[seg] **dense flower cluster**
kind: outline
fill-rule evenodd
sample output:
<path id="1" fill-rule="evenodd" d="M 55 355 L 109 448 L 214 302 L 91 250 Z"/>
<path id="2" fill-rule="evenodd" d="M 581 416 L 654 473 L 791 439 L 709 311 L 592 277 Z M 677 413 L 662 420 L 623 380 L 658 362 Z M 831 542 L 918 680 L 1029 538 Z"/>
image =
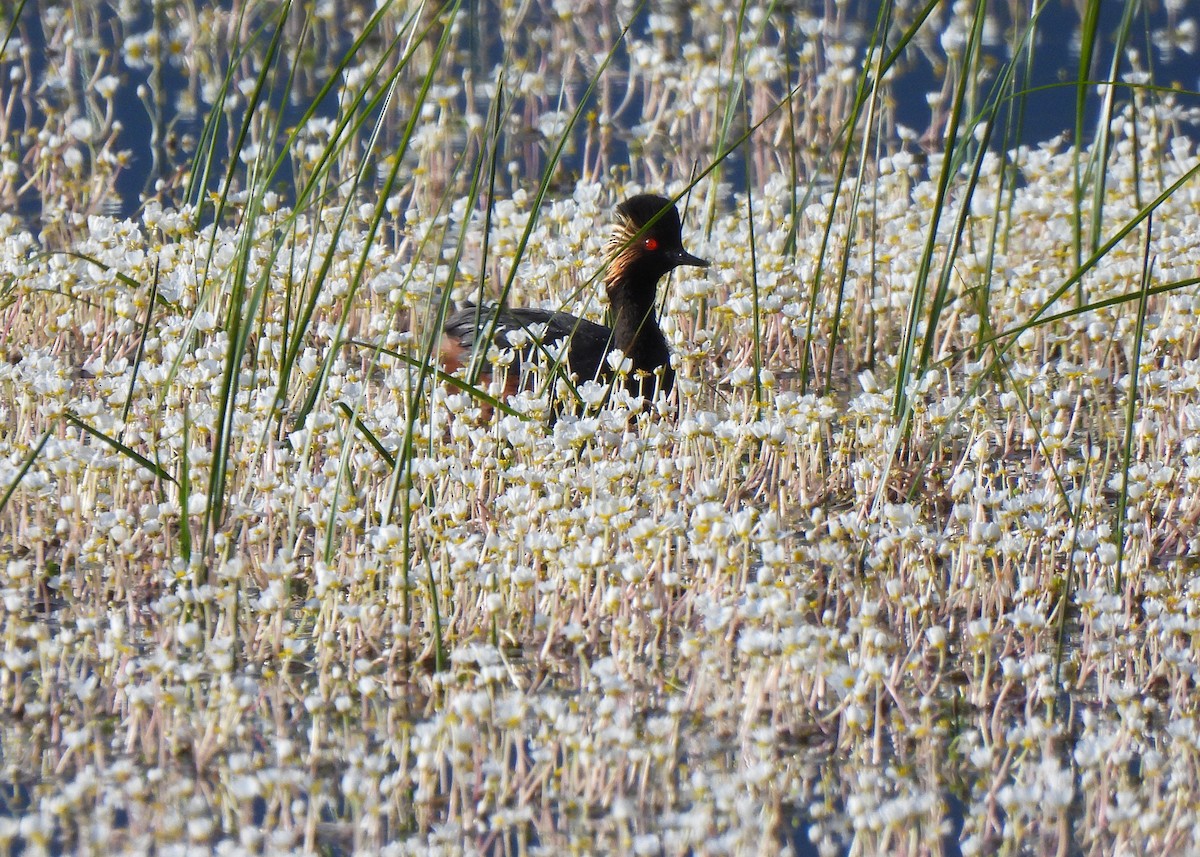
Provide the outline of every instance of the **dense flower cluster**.
<path id="1" fill-rule="evenodd" d="M 778 96 L 787 72 L 777 20 L 755 7 L 728 42 L 699 24 L 681 51 L 676 19 L 657 10 L 629 40 L 627 85 L 646 108 L 627 141 L 637 163 L 671 163 L 665 174 L 588 175 L 541 203 L 523 186 L 485 203 L 450 190 L 448 156 L 486 131 L 471 81 L 439 81 L 406 158 L 409 184 L 384 201 L 330 198 L 295 210 L 270 191 L 231 193 L 225 218 L 151 199 L 132 220 L 47 190 L 46 230 L 0 214 L 0 675 L 0 850 L 133 853 L 680 854 L 934 852 L 949 837 L 967 854 L 1067 849 L 1138 852 L 1197 846 L 1200 587 L 1190 576 L 1200 517 L 1199 295 L 1188 283 L 1149 297 L 1139 329 L 1138 292 L 1194 277 L 1200 185 L 1189 179 L 1089 267 L 1089 224 L 1062 201 L 1088 151 L 1050 143 L 982 157 L 974 190 L 956 180 L 935 222 L 942 155 L 920 162 L 901 145 L 839 188 L 825 172 L 803 187 L 774 169 L 746 195 L 705 179 L 682 198 L 687 245 L 714 266 L 677 271 L 663 289 L 663 324 L 680 373 L 672 398 L 648 403 L 595 384 L 551 383 L 552 346 L 518 395 L 498 404 L 431 368 L 445 306 L 509 291 L 508 301 L 604 319 L 600 277 L 613 204 L 642 189 L 682 194 L 687 165 L 720 122 L 709 106 L 738 85 L 758 108 Z M 1198 169 L 1195 147 L 1171 130 L 1188 116 L 1166 97 L 1115 120 L 1097 248 L 1158 194 Z M 503 30 L 550 60 L 504 67 L 515 107 L 503 121 L 543 142 L 564 132 L 559 27 L 596 49 L 576 61 L 596 64 L 608 32 L 573 3 L 555 3 L 546 27 L 523 28 L 524 4 L 497 3 Z M 816 126 L 856 79 L 864 58 L 826 21 L 801 16 L 787 25 L 827 46 L 800 53 Z M 164 61 L 183 71 L 228 19 L 210 11 L 123 42 L 129 69 Z M 113 127 L 64 118 L 33 150 L 71 175 L 103 160 Z M 320 175 L 338 128 L 315 118 L 289 139 L 298 176 Z M 953 60 L 969 34 L 968 4 L 953 4 L 938 48 Z M 586 145 L 610 139 L 616 115 L 587 117 Z M 923 312 L 944 262 L 948 293 L 937 319 Z M 345 70 L 346 94 L 376 85 L 364 68 Z M 120 82 L 101 74 L 88 90 L 108 100 Z M 514 354 L 493 348 L 489 366 L 499 376 Z M 332 4 L 319 4 L 313 26 L 333 28 Z"/>

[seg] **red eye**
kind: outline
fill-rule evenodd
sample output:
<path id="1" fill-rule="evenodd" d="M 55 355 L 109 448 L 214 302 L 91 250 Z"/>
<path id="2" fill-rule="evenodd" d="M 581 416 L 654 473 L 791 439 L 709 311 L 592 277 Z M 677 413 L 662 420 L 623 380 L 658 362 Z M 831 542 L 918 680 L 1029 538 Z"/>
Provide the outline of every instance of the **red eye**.
<path id="1" fill-rule="evenodd" d="M 650 237 L 645 238 L 643 243 L 646 250 L 651 252 L 657 250 L 659 245 L 657 239 Z"/>

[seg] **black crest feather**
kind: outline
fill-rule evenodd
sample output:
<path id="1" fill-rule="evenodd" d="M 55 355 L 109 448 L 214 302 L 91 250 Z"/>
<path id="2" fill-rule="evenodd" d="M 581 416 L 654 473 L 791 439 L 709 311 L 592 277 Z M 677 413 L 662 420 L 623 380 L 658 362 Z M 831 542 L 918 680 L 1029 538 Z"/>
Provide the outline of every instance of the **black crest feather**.
<path id="1" fill-rule="evenodd" d="M 651 230 L 657 233 L 679 235 L 681 231 L 681 222 L 677 211 L 668 198 L 652 194 L 639 194 L 628 199 L 617 206 L 617 213 L 637 229 L 644 227 L 649 221 L 661 212 L 665 212 L 655 223 Z"/>

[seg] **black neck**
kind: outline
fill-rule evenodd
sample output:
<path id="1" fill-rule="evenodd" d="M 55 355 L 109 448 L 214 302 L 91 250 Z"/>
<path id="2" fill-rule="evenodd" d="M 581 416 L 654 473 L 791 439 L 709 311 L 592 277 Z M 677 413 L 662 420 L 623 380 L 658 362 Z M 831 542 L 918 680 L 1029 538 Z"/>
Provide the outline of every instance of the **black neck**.
<path id="1" fill-rule="evenodd" d="M 629 386 L 632 391 L 649 393 L 652 387 L 639 380 L 638 373 L 653 373 L 659 366 L 664 367 L 663 382 L 668 390 L 673 380 L 673 373 L 670 367 L 670 352 L 654 311 L 655 284 L 634 283 L 622 278 L 610 283 L 608 289 L 613 325 L 613 347 L 620 349 L 632 364 Z"/>

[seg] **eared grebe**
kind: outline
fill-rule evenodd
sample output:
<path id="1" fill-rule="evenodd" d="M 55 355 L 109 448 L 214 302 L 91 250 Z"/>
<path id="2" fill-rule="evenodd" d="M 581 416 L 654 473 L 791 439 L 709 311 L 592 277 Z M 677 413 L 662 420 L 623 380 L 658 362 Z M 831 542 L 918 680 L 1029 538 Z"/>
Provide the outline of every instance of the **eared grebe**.
<path id="1" fill-rule="evenodd" d="M 565 365 L 579 382 L 591 380 L 609 381 L 613 371 L 607 355 L 618 348 L 628 361 L 627 389 L 633 394 L 652 398 L 657 388 L 669 393 L 674 380 L 668 345 L 654 312 L 658 279 L 680 265 L 707 267 L 710 263 L 683 250 L 680 217 L 669 199 L 646 193 L 628 199 L 617 207 L 618 225 L 608 245 L 609 266 L 605 276 L 612 328 L 565 313 L 533 308 L 507 308 L 492 306 L 467 306 L 447 318 L 439 355 L 447 373 L 469 363 L 479 341 L 492 331 L 492 341 L 501 348 L 514 348 L 508 334 L 521 329 L 535 335 L 538 342 L 549 344 L 566 338 Z M 509 369 L 504 395 L 511 396 L 518 390 L 521 357 L 528 358 L 537 346 L 526 344 L 517 346 L 518 356 Z M 491 375 L 486 366 L 479 379 L 486 384 Z"/>

